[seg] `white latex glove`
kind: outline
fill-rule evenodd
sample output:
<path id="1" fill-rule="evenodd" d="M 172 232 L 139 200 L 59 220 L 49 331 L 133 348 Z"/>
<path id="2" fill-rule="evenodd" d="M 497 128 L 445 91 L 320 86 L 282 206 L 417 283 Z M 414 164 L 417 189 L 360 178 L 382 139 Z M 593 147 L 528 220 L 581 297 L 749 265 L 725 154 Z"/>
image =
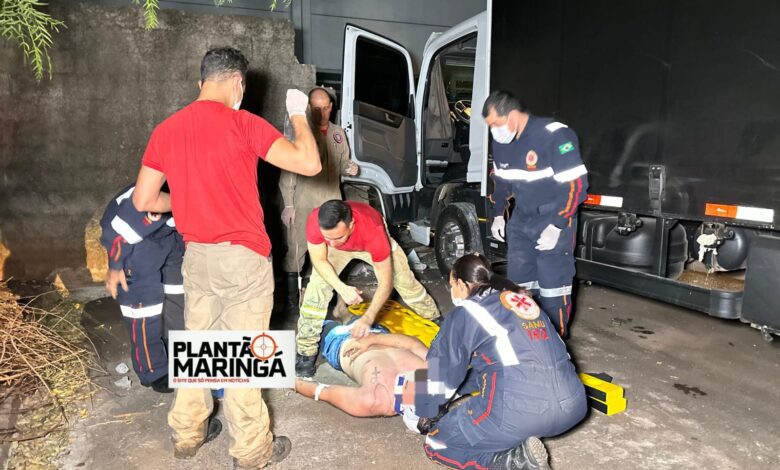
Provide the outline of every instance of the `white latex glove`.
<path id="1" fill-rule="evenodd" d="M 283 223 L 287 228 L 291 227 L 294 222 L 295 218 L 295 207 L 289 206 L 284 208 L 281 214 L 281 218 Z"/>
<path id="2" fill-rule="evenodd" d="M 491 227 L 491 231 L 494 238 L 500 241 L 504 242 L 505 230 L 506 222 L 503 216 L 494 217 Z"/>
<path id="3" fill-rule="evenodd" d="M 345 170 L 345 174 L 348 176 L 355 176 L 359 173 L 359 168 L 357 164 L 353 162 L 350 162 Z"/>
<path id="4" fill-rule="evenodd" d="M 556 245 L 560 235 L 561 229 L 558 228 L 551 224 L 543 230 L 537 242 L 536 249 L 542 251 L 552 250 Z"/>
<path id="5" fill-rule="evenodd" d="M 286 106 L 288 114 L 291 117 L 299 115 L 301 116 L 305 116 L 308 105 L 308 98 L 306 94 L 296 89 L 288 89 L 286 96 Z"/>

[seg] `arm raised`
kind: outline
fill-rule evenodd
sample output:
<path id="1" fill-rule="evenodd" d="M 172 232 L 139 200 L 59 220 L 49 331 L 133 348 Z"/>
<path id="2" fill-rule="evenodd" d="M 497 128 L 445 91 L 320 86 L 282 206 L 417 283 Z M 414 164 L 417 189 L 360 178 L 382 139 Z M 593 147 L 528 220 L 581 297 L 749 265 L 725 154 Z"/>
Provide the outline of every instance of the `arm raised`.
<path id="1" fill-rule="evenodd" d="M 286 101 L 287 110 L 294 130 L 295 142 L 291 142 L 286 139 L 277 139 L 266 154 L 266 161 L 282 169 L 307 176 L 317 175 L 321 170 L 321 163 L 318 148 L 305 114 L 308 103 L 308 97 L 299 90 L 288 90 Z"/>

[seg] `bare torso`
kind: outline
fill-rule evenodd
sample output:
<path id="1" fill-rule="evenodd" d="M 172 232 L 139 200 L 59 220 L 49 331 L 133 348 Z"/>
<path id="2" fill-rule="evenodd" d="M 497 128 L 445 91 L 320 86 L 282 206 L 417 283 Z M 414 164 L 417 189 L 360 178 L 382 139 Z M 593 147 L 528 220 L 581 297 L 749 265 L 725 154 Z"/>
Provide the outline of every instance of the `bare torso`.
<path id="1" fill-rule="evenodd" d="M 345 357 L 344 353 L 350 349 L 350 343 L 355 340 L 349 339 L 342 345 L 340 355 L 340 363 L 343 371 L 363 388 L 365 388 L 373 394 L 378 412 L 384 415 L 394 415 L 394 389 L 396 378 L 399 373 L 424 368 L 426 365 L 425 361 L 408 350 L 377 345 L 371 345 L 364 353 L 359 355 L 353 362 L 349 357 Z"/>

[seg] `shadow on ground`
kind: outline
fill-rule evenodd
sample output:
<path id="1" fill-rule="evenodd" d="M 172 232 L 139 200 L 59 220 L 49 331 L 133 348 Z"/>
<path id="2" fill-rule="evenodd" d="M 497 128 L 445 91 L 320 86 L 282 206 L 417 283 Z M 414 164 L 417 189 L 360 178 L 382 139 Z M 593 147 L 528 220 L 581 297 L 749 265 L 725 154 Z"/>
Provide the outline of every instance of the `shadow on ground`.
<path id="1" fill-rule="evenodd" d="M 593 411 L 578 428 L 560 437 L 545 440 L 555 469 L 614 468 L 663 469 L 739 468 L 766 469 L 779 467 L 780 437 L 775 430 L 780 417 L 780 346 L 763 342 L 759 333 L 743 324 L 721 320 L 602 287 L 582 285 L 578 292 L 576 321 L 568 345 L 580 371 L 609 373 L 627 390 L 628 410 L 610 418 Z M 118 309 L 110 299 L 99 299 L 87 305 L 84 323 L 94 336 L 103 362 L 113 376 L 97 379 L 107 390 L 96 395 L 88 418 L 74 425 L 71 450 L 62 460 L 63 469 L 122 467 L 127 469 L 170 468 L 231 468 L 226 434 L 201 449 L 195 460 L 174 461 L 165 417 L 173 396 L 157 394 L 139 386 L 133 374 L 130 390 L 120 390 L 112 383 L 120 377 L 113 369 L 120 361 L 130 365 L 127 342 Z M 272 416 L 274 433 L 290 436 L 294 447 L 289 457 L 275 469 L 437 469 L 422 453 L 422 438 L 406 430 L 399 418 L 356 419 L 323 404 L 304 399 L 287 390 L 268 390 L 265 394 Z M 449 294 L 429 250 L 421 248 L 421 259 L 431 267 L 421 275 L 424 284 L 445 312 L 451 308 Z M 348 383 L 348 379 L 325 364 L 319 367 L 317 381 Z M 294 328 L 295 318 L 286 318 L 279 309 L 285 299 L 277 295 L 276 328 Z M 351 281 L 370 290 L 372 279 L 359 276 Z M 280 283 L 276 292 L 285 291 Z"/>

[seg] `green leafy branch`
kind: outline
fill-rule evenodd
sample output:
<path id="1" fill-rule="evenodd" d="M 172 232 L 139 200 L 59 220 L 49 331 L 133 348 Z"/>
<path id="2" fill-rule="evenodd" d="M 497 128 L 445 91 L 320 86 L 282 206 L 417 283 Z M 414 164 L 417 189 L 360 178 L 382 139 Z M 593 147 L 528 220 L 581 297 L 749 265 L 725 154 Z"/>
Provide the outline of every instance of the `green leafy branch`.
<path id="1" fill-rule="evenodd" d="M 48 4 L 36 0 L 0 0 L 0 37 L 18 43 L 23 51 L 25 64 L 30 63 L 37 81 L 41 81 L 46 71 L 50 80 L 52 76 L 52 63 L 49 51 L 53 44 L 52 32 L 59 32 L 59 28 L 66 28 L 65 22 L 53 18 L 47 13 L 40 9 Z M 159 28 L 158 14 L 159 8 L 159 0 L 131 0 L 133 4 L 143 7 L 146 30 Z M 272 11 L 282 5 L 288 8 L 293 0 L 263 0 L 270 2 L 269 6 Z M 214 0 L 214 4 L 218 7 L 233 0 Z"/>
<path id="2" fill-rule="evenodd" d="M 159 0 L 132 0 L 132 3 L 136 5 L 141 5 L 144 10 L 145 26 L 147 30 L 156 29 L 159 25 L 157 14 L 159 7 Z M 289 7 L 293 0 L 270 0 L 269 7 L 272 12 L 281 4 L 285 7 Z M 222 6 L 226 3 L 232 3 L 232 0 L 214 0 L 214 4 L 218 7 Z"/>
<path id="3" fill-rule="evenodd" d="M 66 27 L 64 22 L 53 18 L 45 12 L 40 11 L 40 7 L 47 5 L 36 0 L 0 0 L 2 4 L 0 8 L 0 35 L 5 39 L 17 42 L 23 50 L 25 63 L 31 64 L 35 77 L 39 81 L 43 78 L 44 70 L 47 70 L 50 80 L 52 75 L 52 64 L 48 51 L 53 43 L 51 32 L 58 32 L 60 27 Z"/>
<path id="4" fill-rule="evenodd" d="M 144 10 L 145 26 L 146 30 L 155 29 L 159 26 L 157 15 L 157 11 L 159 10 L 159 4 L 158 0 L 144 0 L 142 6 Z M 132 0 L 132 4 L 139 5 L 141 0 Z"/>
<path id="5" fill-rule="evenodd" d="M 279 2 L 276 0 L 271 0 L 271 2 L 269 5 L 270 10 L 273 11 L 278 7 Z M 286 8 L 290 6 L 292 2 L 292 0 L 282 0 L 282 3 L 284 6 Z"/>

